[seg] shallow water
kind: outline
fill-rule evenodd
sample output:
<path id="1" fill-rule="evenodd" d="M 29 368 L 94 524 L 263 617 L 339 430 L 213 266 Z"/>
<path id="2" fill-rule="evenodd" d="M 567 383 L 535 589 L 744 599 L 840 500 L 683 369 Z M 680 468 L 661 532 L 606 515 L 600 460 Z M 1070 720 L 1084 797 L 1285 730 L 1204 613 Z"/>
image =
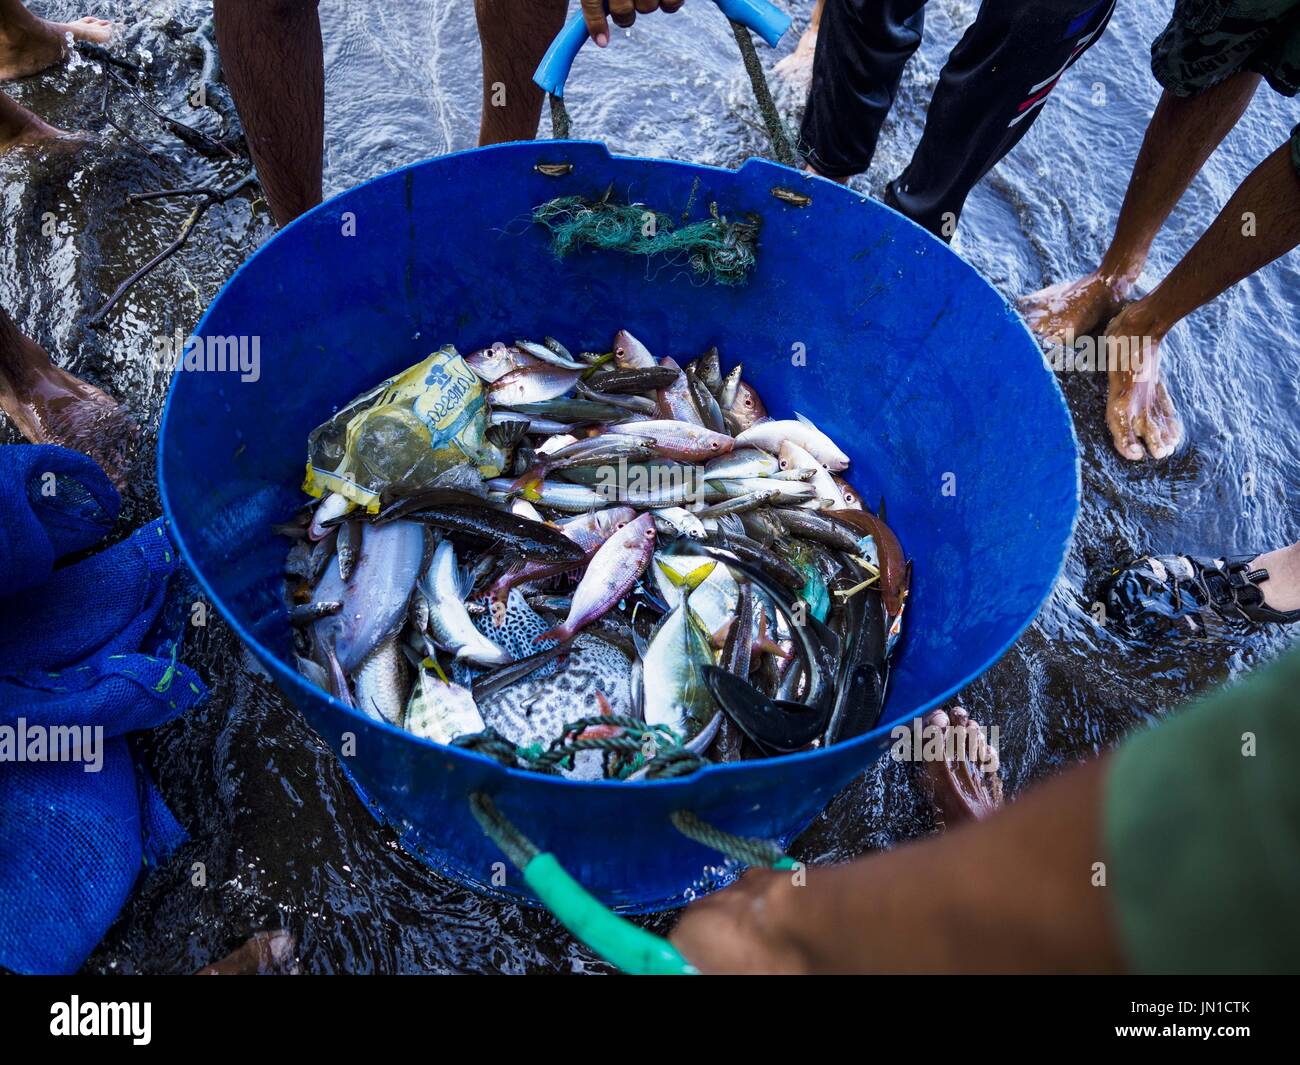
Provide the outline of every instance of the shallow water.
<path id="1" fill-rule="evenodd" d="M 266 927 L 295 933 L 304 972 L 582 971 L 603 969 L 544 914 L 480 899 L 431 874 L 378 829 L 344 782 L 332 756 L 266 682 L 251 672 L 222 624 L 199 631 L 186 656 L 210 678 L 214 696 L 198 711 L 149 737 L 143 751 L 192 839 L 173 863 L 150 875 L 86 968 L 92 971 L 192 971 Z M 1265 270 L 1183 324 L 1167 341 L 1173 393 L 1186 419 L 1190 444 L 1160 466 L 1126 464 L 1112 452 L 1101 416 L 1106 383 L 1100 375 L 1062 374 L 1083 450 L 1084 503 L 1073 550 L 1055 594 L 1024 638 L 963 699 L 978 720 L 998 725 L 1008 791 L 1109 744 L 1136 724 L 1279 653 L 1289 637 L 1271 632 L 1135 646 L 1094 623 L 1088 609 L 1106 568 L 1145 551 L 1236 552 L 1281 545 L 1299 537 L 1300 442 L 1296 364 L 1298 259 L 1294 256 Z M 169 240 L 190 210 L 184 203 L 130 204 L 126 194 L 182 184 L 232 181 L 243 167 L 204 160 L 120 98 L 115 110 L 138 139 L 174 162 L 153 161 L 110 129 L 100 147 L 69 160 L 0 159 L 0 302 L 65 365 L 124 397 L 149 434 L 128 497 L 123 528 L 158 513 L 151 448 L 167 380 L 146 358 L 154 335 L 189 329 L 235 267 L 273 231 L 264 206 L 250 193 L 212 210 L 187 248 L 129 294 L 103 333 L 86 329 L 85 319 L 127 274 Z M 1172 4 L 1124 0 L 1107 36 L 1065 79 L 1029 136 L 971 197 L 956 247 L 1009 297 L 1076 274 L 1101 255 L 1158 88 L 1147 70 L 1147 48 Z M 471 4 L 445 1 L 361 4 L 321 0 L 327 55 L 326 192 L 337 192 L 400 164 L 473 145 L 478 124 L 479 60 Z M 583 53 L 568 94 L 577 136 L 604 137 L 615 150 L 732 166 L 765 149 L 729 29 L 711 7 L 693 0 L 678 15 L 648 17 L 603 54 Z M 932 824 L 906 769 L 886 763 L 846 791 L 798 844 L 801 858 L 844 858 L 931 830 Z M 1192 188 L 1158 242 L 1144 283 L 1155 283 L 1182 254 L 1248 171 L 1287 136 L 1298 107 L 1265 91 Z M 113 0 L 93 8 L 128 25 L 127 41 L 148 52 L 154 102 L 193 122 L 184 98 L 197 64 L 181 42 L 208 12 L 194 0 Z M 854 185 L 875 194 L 904 166 L 921 128 L 926 103 L 947 52 L 974 11 L 973 0 L 930 0 L 926 44 L 910 66 L 872 171 Z M 101 131 L 102 73 L 85 62 L 44 74 L 10 91 L 58 126 Z M 32 4 L 46 16 L 84 14 L 77 4 Z M 1007 425 L 1007 448 L 1033 447 Z M 791 3 L 800 29 L 812 0 Z M 204 865 L 206 887 L 190 883 L 195 862 Z"/>

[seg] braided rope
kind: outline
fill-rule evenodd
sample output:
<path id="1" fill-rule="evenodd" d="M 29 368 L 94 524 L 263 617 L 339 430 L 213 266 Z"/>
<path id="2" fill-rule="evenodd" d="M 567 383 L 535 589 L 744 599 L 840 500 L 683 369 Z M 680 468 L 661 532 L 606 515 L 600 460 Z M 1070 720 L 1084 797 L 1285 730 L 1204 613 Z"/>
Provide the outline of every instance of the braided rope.
<path id="1" fill-rule="evenodd" d="M 778 110 L 749 29 L 736 20 L 729 20 L 752 88 L 758 109 L 762 117 L 773 155 L 783 165 L 797 168 L 799 161 L 792 139 Z M 571 133 L 571 121 L 563 98 L 554 94 L 548 94 L 553 140 L 568 140 Z"/>

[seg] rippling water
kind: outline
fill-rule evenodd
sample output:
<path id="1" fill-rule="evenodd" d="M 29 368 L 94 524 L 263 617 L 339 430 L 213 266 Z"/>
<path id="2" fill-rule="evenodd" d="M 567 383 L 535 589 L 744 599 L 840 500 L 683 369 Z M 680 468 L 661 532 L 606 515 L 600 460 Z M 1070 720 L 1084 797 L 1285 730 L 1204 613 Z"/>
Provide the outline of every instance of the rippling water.
<path id="1" fill-rule="evenodd" d="M 964 697 L 978 720 L 999 725 L 1008 791 L 1112 742 L 1134 725 L 1279 653 L 1289 637 L 1276 631 L 1134 646 L 1095 624 L 1087 610 L 1107 566 L 1144 551 L 1236 552 L 1278 546 L 1300 537 L 1300 387 L 1296 367 L 1298 263 L 1294 255 L 1250 279 L 1179 327 L 1167 343 L 1172 390 L 1186 420 L 1190 444 L 1161 466 L 1125 464 L 1112 453 L 1102 417 L 1106 381 L 1099 375 L 1062 376 L 1083 447 L 1084 502 L 1073 551 L 1053 598 L 1017 646 Z M 192 840 L 171 865 L 149 876 L 89 964 L 89 971 L 192 971 L 263 928 L 287 928 L 297 936 L 304 971 L 582 971 L 603 969 L 542 913 L 482 900 L 434 876 L 373 825 L 320 741 L 246 662 L 220 623 L 202 632 L 186 654 L 210 677 L 215 693 L 203 709 L 149 737 L 143 751 Z M 243 173 L 237 162 L 214 164 L 185 149 L 124 98 L 113 110 L 139 140 L 172 162 L 154 160 L 108 127 L 101 114 L 103 75 L 93 63 L 76 63 L 6 89 L 58 126 L 103 132 L 103 144 L 70 160 L 0 157 L 0 302 L 65 365 L 124 398 L 149 433 L 128 498 L 124 527 L 158 513 L 151 449 L 167 381 L 146 359 L 153 335 L 191 328 L 233 269 L 273 232 L 264 204 L 248 194 L 210 212 L 189 247 L 130 293 L 103 333 L 86 329 L 85 319 L 130 271 L 166 244 L 190 210 L 185 203 L 130 204 L 128 193 L 181 184 L 229 182 Z M 1010 298 L 1095 264 L 1104 248 L 1158 87 L 1148 73 L 1147 49 L 1172 4 L 1123 0 L 1108 35 L 1066 76 L 1034 130 L 971 197 L 956 247 Z M 321 0 L 327 59 L 327 194 L 419 158 L 473 146 L 478 124 L 479 58 L 471 3 Z M 649 16 L 600 55 L 592 48 L 579 59 L 568 95 L 575 135 L 606 139 L 614 150 L 733 166 L 765 148 L 729 30 L 711 6 L 693 0 L 677 16 Z M 1296 105 L 1264 91 L 1184 199 L 1157 243 L 1144 283 L 1153 286 L 1187 248 L 1251 168 L 1283 140 L 1298 117 Z M 799 843 L 806 859 L 842 858 L 924 833 L 932 823 L 904 768 L 886 764 L 846 791 Z M 99 14 L 119 19 L 152 75 L 152 99 L 172 114 L 203 122 L 184 102 L 197 62 L 183 42 L 208 12 L 194 0 L 113 0 L 92 4 L 32 3 L 44 15 Z M 875 194 L 906 165 L 945 56 L 975 11 L 973 0 L 930 0 L 925 46 L 908 69 L 874 166 L 855 186 Z M 1008 449 L 1033 448 L 1012 423 L 1002 427 Z M 788 2 L 801 29 L 812 0 Z M 206 888 L 189 884 L 194 861 L 207 869 Z M 793 118 L 801 92 L 781 92 Z M 769 60 L 792 49 L 793 34 Z"/>

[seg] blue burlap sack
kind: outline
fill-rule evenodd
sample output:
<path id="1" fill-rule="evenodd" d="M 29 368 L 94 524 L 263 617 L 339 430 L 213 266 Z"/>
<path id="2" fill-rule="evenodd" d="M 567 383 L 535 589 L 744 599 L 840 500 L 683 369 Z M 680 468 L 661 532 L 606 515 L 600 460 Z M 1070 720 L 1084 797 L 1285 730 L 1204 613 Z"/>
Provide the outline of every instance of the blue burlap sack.
<path id="1" fill-rule="evenodd" d="M 162 861 L 186 837 L 148 777 L 135 766 L 126 735 L 171 720 L 199 702 L 206 693 L 195 675 L 175 660 L 176 646 L 154 632 L 177 556 L 159 519 L 112 547 L 68 564 L 65 560 L 98 544 L 115 524 L 121 502 L 100 467 L 84 455 L 55 446 L 0 446 L 0 770 L 0 966 L 27 973 L 70 973 L 81 965 L 120 911 L 144 865 Z M 63 736 L 62 754 L 79 760 L 48 761 L 56 736 Z"/>

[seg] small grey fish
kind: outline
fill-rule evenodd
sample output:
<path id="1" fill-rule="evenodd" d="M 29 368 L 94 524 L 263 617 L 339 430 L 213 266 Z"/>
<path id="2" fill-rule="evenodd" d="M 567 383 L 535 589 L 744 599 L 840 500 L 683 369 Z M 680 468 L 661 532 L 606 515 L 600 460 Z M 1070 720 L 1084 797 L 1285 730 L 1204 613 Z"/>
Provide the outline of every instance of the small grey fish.
<path id="1" fill-rule="evenodd" d="M 339 525 L 336 548 L 340 578 L 345 582 L 349 580 L 355 568 L 359 556 L 362 536 L 360 523 L 355 520 L 348 520 Z"/>
<path id="2" fill-rule="evenodd" d="M 290 623 L 296 627 L 305 627 L 323 618 L 339 612 L 343 605 L 340 599 L 333 601 L 314 601 L 309 603 L 292 606 L 289 611 Z"/>

